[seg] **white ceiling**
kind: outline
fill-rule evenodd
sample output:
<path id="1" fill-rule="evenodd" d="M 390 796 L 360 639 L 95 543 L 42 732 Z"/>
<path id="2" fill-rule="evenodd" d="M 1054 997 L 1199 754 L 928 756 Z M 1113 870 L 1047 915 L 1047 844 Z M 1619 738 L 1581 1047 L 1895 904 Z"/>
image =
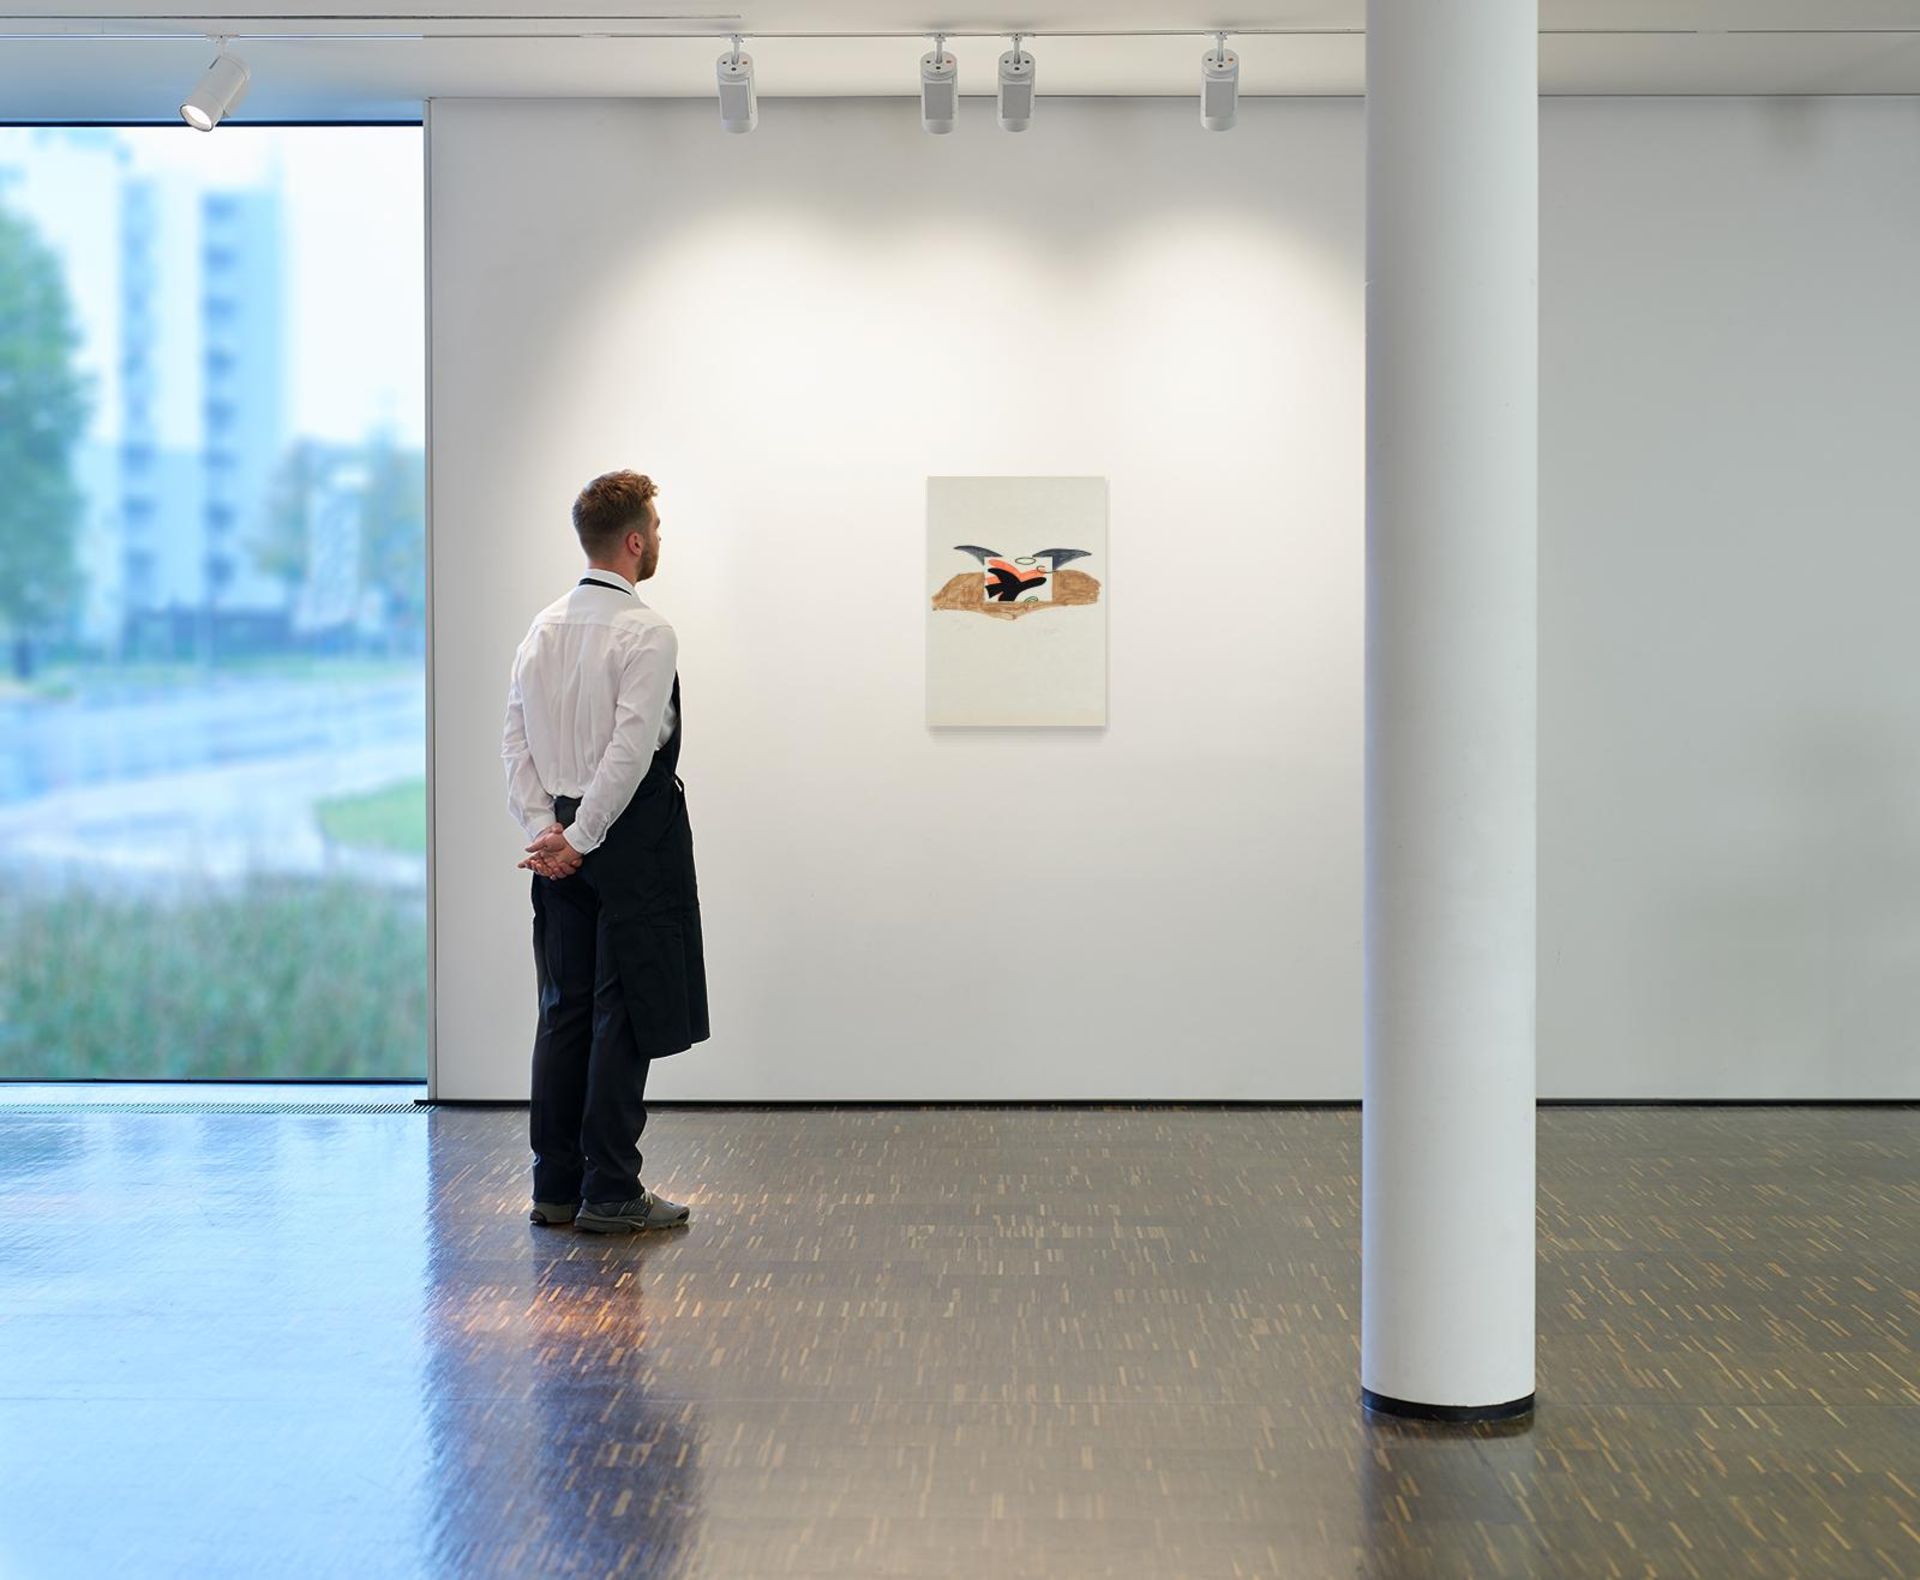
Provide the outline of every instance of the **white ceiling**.
<path id="1" fill-rule="evenodd" d="M 253 87 L 235 120 L 409 118 L 427 96 L 703 96 L 714 92 L 714 60 L 729 30 L 746 33 L 761 97 L 914 94 L 919 56 L 933 30 L 1000 35 L 1017 26 L 1032 35 L 1042 95 L 1194 94 L 1207 29 L 1235 31 L 1244 94 L 1354 95 L 1364 91 L 1364 0 L 715 0 L 572 0 L 586 11 L 562 13 L 533 0 L 327 0 L 300 11 L 179 17 L 127 0 L 110 15 L 85 9 L 84 0 L 15 0 L 0 19 L 0 120 L 177 120 L 177 104 L 211 54 L 205 36 L 228 31 L 253 72 Z M 1541 0 L 1541 82 L 1546 94 L 1920 94 L 1920 0 Z M 1003 37 L 953 38 L 965 92 L 990 92 Z M 1102 31 L 1191 30 L 1186 36 L 1098 37 Z"/>

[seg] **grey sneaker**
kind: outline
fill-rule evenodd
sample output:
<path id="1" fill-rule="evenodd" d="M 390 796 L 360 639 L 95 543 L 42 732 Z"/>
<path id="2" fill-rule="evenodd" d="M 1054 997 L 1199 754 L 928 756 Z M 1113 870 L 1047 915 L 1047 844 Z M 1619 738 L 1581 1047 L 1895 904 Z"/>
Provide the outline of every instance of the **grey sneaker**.
<path id="1" fill-rule="evenodd" d="M 584 1204 L 575 1219 L 576 1228 L 598 1233 L 630 1232 L 683 1225 L 689 1221 L 689 1209 L 659 1196 L 642 1186 L 640 1197 L 625 1202 Z"/>
<path id="2" fill-rule="evenodd" d="M 574 1203 L 545 1203 L 534 1201 L 529 1216 L 531 1222 L 537 1225 L 554 1226 L 566 1226 L 575 1220 L 577 1208 Z"/>

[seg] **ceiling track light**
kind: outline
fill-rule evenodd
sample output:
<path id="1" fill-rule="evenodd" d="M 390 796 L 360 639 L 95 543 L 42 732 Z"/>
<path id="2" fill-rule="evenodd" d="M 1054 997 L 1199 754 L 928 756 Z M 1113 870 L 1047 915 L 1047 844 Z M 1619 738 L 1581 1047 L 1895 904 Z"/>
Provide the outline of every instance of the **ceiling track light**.
<path id="1" fill-rule="evenodd" d="M 958 106 L 957 59 L 945 49 L 946 34 L 935 34 L 935 48 L 920 57 L 920 92 L 922 125 L 926 132 L 938 135 L 949 134 L 955 129 Z"/>
<path id="2" fill-rule="evenodd" d="M 1215 34 L 1216 48 L 1203 54 L 1200 110 L 1202 127 L 1210 131 L 1230 130 L 1236 123 L 1239 85 L 1239 56 L 1227 48 L 1225 31 Z"/>
<path id="3" fill-rule="evenodd" d="M 720 113 L 724 130 L 730 133 L 749 133 L 757 126 L 757 99 L 754 81 L 752 57 L 742 52 L 742 35 L 734 34 L 731 38 L 731 49 L 719 57 L 716 70 Z"/>
<path id="4" fill-rule="evenodd" d="M 202 132 L 210 131 L 237 106 L 246 93 L 250 80 L 250 70 L 240 58 L 227 52 L 225 37 L 216 41 L 216 56 L 206 69 L 192 92 L 180 106 L 181 118 L 190 126 Z"/>
<path id="5" fill-rule="evenodd" d="M 998 66 L 998 115 L 1000 127 L 1008 131 L 1017 132 L 1027 130 L 1032 120 L 1035 86 L 1035 61 L 1032 55 L 1021 48 L 1023 34 L 1013 34 L 1013 49 L 1000 54 Z"/>

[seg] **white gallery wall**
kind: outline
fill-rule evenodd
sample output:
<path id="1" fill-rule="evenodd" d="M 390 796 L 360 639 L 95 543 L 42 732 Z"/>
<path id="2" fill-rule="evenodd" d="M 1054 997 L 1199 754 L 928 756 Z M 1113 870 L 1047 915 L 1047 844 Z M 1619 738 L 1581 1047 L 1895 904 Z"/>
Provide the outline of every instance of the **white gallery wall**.
<path id="1" fill-rule="evenodd" d="M 1359 1096 L 1363 474 L 1363 108 L 1358 101 L 1251 100 L 1233 134 L 1205 135 L 1186 100 L 1047 100 L 1027 135 L 999 133 L 988 100 L 967 99 L 956 136 L 921 134 L 913 100 L 766 101 L 757 134 L 725 137 L 709 102 L 436 100 L 429 115 L 436 1093 L 447 1098 L 524 1097 L 533 1010 L 528 910 L 497 754 L 506 670 L 529 617 L 578 575 L 567 506 L 595 472 L 633 465 L 662 484 L 663 568 L 643 592 L 681 633 L 686 778 L 700 867 L 715 1037 L 655 1069 L 649 1095 L 680 1099 L 1353 1098 Z M 1920 1080 L 1920 681 L 1912 428 L 1920 354 L 1920 114 L 1911 101 L 1547 101 L 1543 106 L 1541 1095 L 1546 1096 L 1914 1096 Z M 929 730 L 924 722 L 925 478 L 971 474 L 1105 476 L 1110 484 L 1109 719 L 1104 730 Z"/>
<path id="2" fill-rule="evenodd" d="M 1539 1035 L 1542 1096 L 1920 1097 L 1920 419 L 1920 99 L 1548 101 L 1543 108 Z"/>
<path id="3" fill-rule="evenodd" d="M 683 762 L 700 872 L 715 1037 L 653 1071 L 655 1096 L 724 1098 L 1349 1096 L 1356 1074 L 1359 995 L 1362 177 L 1357 103 L 1254 107 L 1243 137 L 1203 134 L 1192 106 L 1168 101 L 1056 101 L 1023 137 L 998 132 L 989 105 L 970 99 L 951 138 L 923 135 L 912 100 L 767 101 L 755 135 L 725 136 L 708 102 L 435 102 L 430 118 L 438 1090 L 450 1096 L 524 1093 L 532 997 L 527 905 L 496 754 L 506 669 L 530 615 L 578 575 L 567 507 L 589 476 L 629 464 L 661 483 L 662 572 L 643 592 L 678 628 L 686 715 Z M 926 478 L 1049 474 L 1109 479 L 1109 725 L 1103 730 L 940 730 L 925 725 Z"/>

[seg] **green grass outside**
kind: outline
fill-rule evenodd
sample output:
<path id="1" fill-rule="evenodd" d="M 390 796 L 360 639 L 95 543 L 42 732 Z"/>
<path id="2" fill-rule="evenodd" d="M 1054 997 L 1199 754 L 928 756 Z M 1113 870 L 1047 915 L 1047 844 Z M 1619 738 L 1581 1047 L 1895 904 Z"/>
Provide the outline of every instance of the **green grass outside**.
<path id="1" fill-rule="evenodd" d="M 427 844 L 426 788 L 424 776 L 366 794 L 322 800 L 316 809 L 322 831 L 328 839 L 340 845 L 369 847 L 425 855 Z"/>
<path id="2" fill-rule="evenodd" d="M 61 895 L 0 897 L 0 1078 L 260 1079 L 329 1078 L 425 1078 L 427 973 L 424 897 L 338 883 L 259 878 L 232 895 L 211 894 L 174 904 L 101 896 L 77 889 Z"/>

